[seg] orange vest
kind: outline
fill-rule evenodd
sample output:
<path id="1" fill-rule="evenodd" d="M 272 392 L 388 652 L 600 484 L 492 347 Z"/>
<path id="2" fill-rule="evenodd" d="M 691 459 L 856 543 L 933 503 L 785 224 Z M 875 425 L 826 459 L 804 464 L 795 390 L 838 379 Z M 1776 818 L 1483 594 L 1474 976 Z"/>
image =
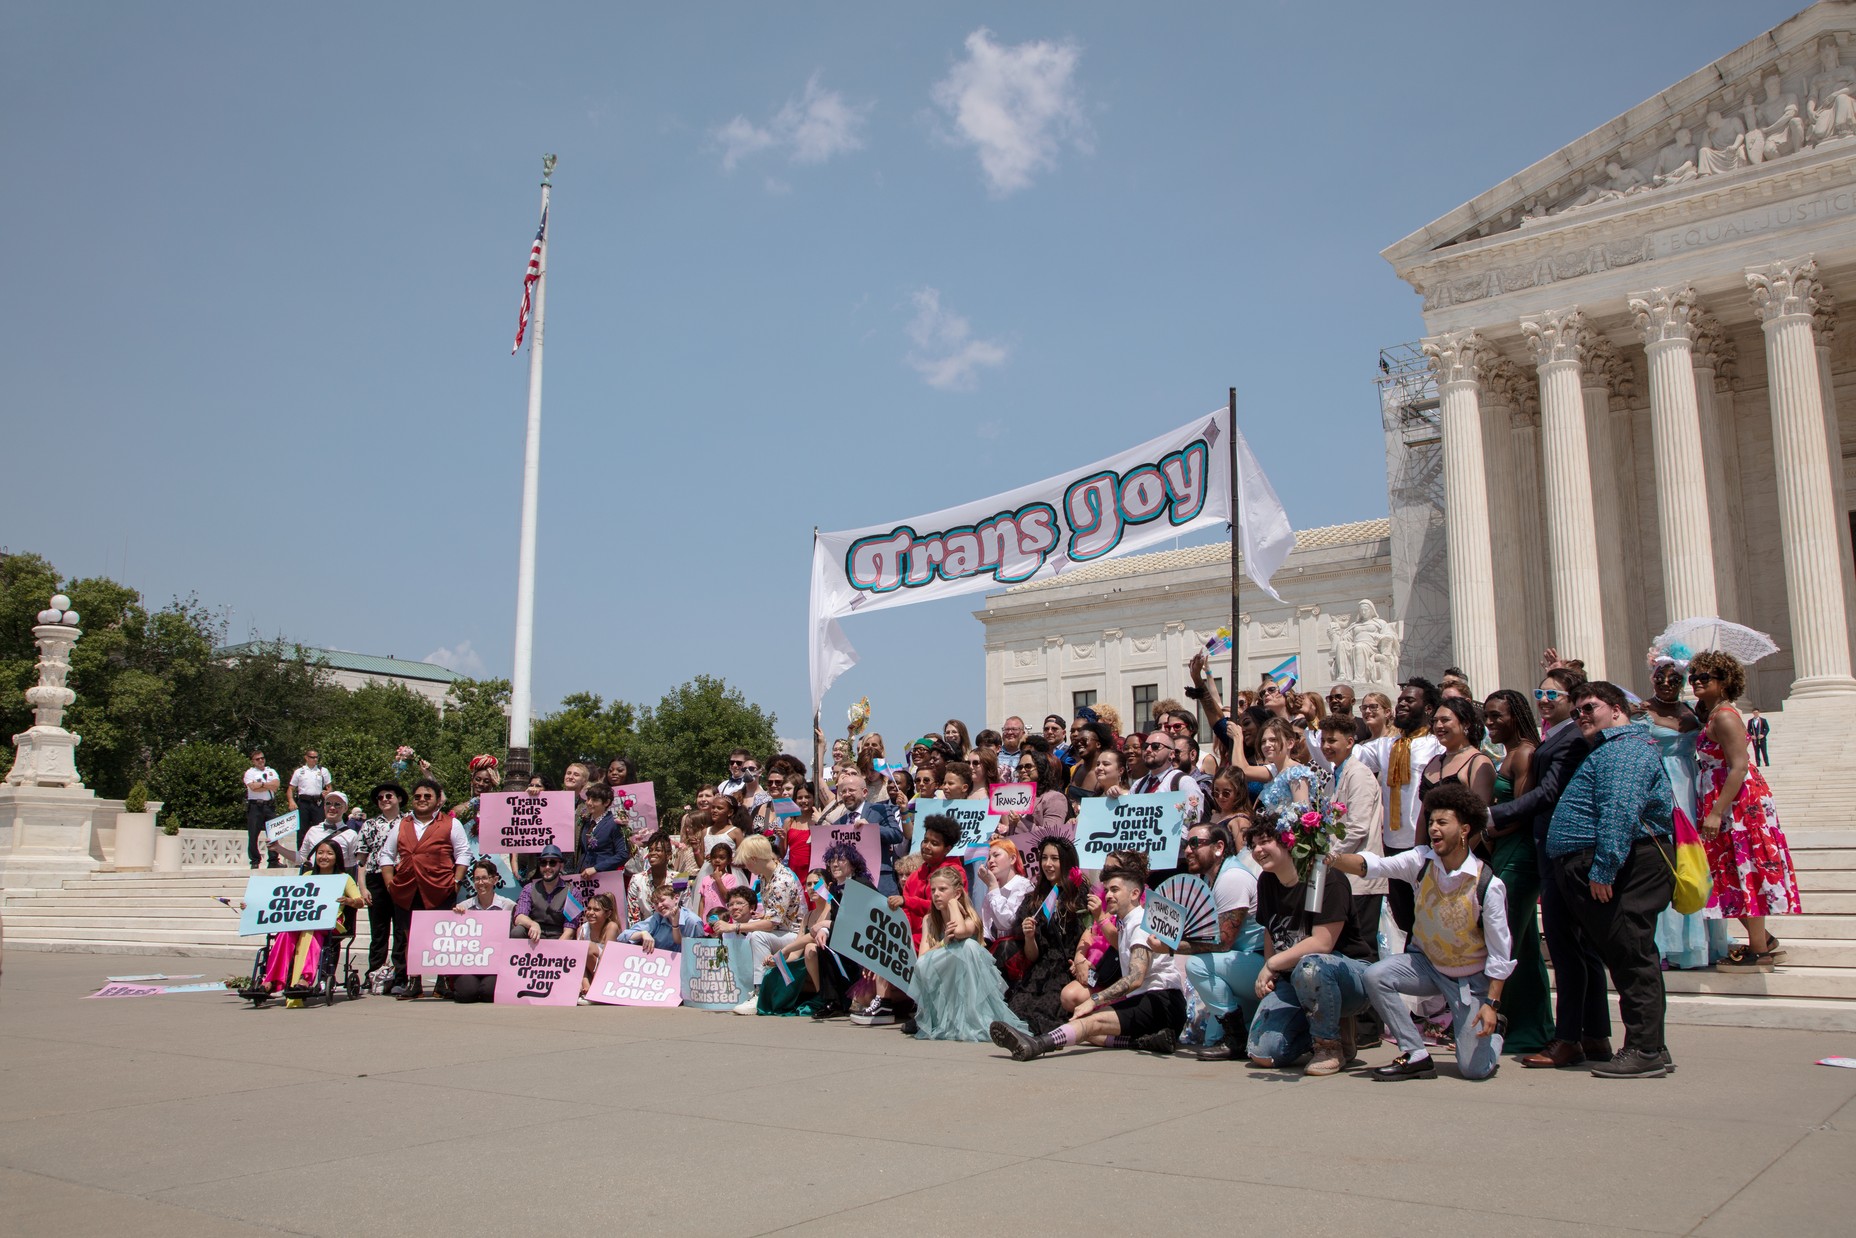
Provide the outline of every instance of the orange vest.
<path id="1" fill-rule="evenodd" d="M 412 814 L 403 815 L 398 825 L 397 856 L 389 891 L 395 903 L 402 907 L 410 906 L 415 890 L 428 910 L 450 908 L 457 899 L 456 863 L 450 839 L 453 818 L 449 812 L 441 812 L 428 824 L 422 838 L 416 833 Z"/>

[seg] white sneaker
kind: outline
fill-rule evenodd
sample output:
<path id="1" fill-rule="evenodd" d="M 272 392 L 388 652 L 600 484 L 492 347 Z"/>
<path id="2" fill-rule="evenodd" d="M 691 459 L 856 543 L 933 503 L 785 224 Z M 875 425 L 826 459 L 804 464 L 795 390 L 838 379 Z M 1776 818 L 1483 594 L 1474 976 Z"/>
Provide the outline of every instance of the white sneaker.
<path id="1" fill-rule="evenodd" d="M 758 998 L 756 994 L 750 996 L 743 1002 L 733 1008 L 733 1013 L 737 1015 L 751 1016 L 757 1014 L 757 1008 Z"/>

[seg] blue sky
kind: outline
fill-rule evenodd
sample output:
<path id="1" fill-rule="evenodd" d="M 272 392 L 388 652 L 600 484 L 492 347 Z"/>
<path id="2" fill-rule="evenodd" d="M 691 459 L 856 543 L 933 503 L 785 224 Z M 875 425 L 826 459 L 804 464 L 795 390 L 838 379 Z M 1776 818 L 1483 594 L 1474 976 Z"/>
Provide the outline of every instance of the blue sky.
<path id="1" fill-rule="evenodd" d="M 1388 244 L 1780 22 L 1797 6 L 1752 0 L 1667 7 L 1568 2 L 1548 12 L 1510 5 L 1267 4 L 282 6 L 10 4 L 0 19 L 0 227 L 10 294 L 0 304 L 0 390 L 12 484 L 0 490 L 0 546 L 44 553 L 67 572 L 124 578 L 156 604 L 185 593 L 231 609 L 233 633 L 445 661 L 476 674 L 508 675 L 527 358 L 508 356 L 544 150 L 559 152 L 550 258 L 535 689 L 539 709 L 581 688 L 645 703 L 698 672 L 721 674 L 801 736 L 808 711 L 804 625 L 810 532 L 887 521 L 982 497 L 1114 452 L 1216 407 L 1235 383 L 1242 423 L 1299 528 L 1384 514 L 1383 454 L 1371 384 L 1377 348 L 1422 334 L 1417 300 L 1376 254 Z M 826 698 L 827 722 L 866 692 L 891 734 L 982 714 L 982 632 L 971 596 L 846 622 L 864 660 Z M 69 460 L 57 494 L 31 484 L 41 461 Z"/>

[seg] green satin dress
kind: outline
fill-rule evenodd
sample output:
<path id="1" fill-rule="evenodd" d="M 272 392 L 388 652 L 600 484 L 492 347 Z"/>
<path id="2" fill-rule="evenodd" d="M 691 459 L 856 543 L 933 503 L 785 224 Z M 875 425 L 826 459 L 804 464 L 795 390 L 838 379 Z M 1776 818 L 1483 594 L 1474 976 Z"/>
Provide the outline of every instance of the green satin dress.
<path id="1" fill-rule="evenodd" d="M 1524 824 L 1518 831 L 1492 841 L 1493 870 L 1504 884 L 1516 968 L 1502 989 L 1502 1013 L 1508 1017 L 1509 1026 L 1504 1048 L 1507 1052 L 1523 1054 L 1540 1051 L 1553 1037 L 1554 1026 L 1548 976 L 1541 943 L 1538 910 L 1540 879 L 1531 827 Z M 1514 799 L 1513 783 L 1498 771 L 1494 789 L 1494 802 L 1501 803 Z"/>

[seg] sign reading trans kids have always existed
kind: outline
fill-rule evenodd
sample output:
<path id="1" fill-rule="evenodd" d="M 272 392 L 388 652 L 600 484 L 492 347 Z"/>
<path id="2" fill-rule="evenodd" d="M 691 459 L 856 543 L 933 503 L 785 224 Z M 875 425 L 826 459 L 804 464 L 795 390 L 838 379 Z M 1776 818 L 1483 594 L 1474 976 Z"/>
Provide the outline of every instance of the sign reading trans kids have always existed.
<path id="1" fill-rule="evenodd" d="M 479 828 L 480 846 L 483 852 L 493 854 L 535 853 L 552 844 L 567 852 L 574 848 L 574 791 L 562 790 L 530 794 L 515 792 L 485 794 L 481 799 Z"/>
<path id="2" fill-rule="evenodd" d="M 810 609 L 813 696 L 815 705 L 839 674 L 856 663 L 856 654 L 837 623 L 842 617 L 914 602 L 986 590 L 1057 575 L 1073 565 L 1167 541 L 1190 529 L 1225 525 L 1230 519 L 1228 411 L 1220 410 L 1128 451 L 995 497 L 896 522 L 816 535 Z"/>

